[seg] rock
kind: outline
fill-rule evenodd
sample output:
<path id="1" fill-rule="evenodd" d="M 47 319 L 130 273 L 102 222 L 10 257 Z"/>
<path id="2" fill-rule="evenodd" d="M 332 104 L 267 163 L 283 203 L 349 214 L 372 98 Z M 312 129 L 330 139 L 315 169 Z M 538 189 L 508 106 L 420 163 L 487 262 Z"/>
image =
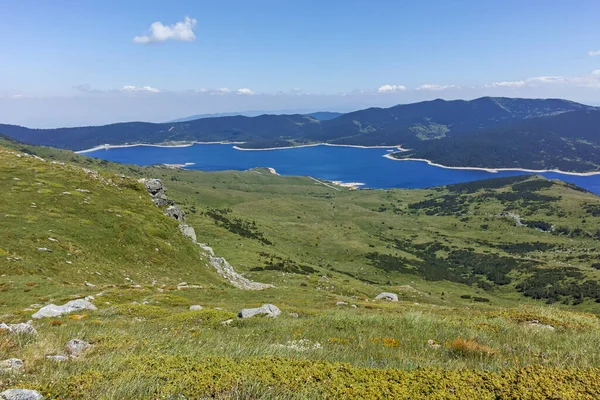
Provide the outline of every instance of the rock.
<path id="1" fill-rule="evenodd" d="M 227 326 L 231 324 L 233 321 L 233 319 L 230 319 L 226 320 L 221 322 L 221 323 L 223 326 Z"/>
<path id="2" fill-rule="evenodd" d="M 12 334 L 34 335 L 34 336 L 38 334 L 34 327 L 30 323 L 8 324 L 0 323 L 0 330 L 8 330 Z"/>
<path id="3" fill-rule="evenodd" d="M 169 206 L 164 212 L 164 214 L 180 222 L 184 222 L 185 220 L 185 214 L 181 208 L 177 206 Z"/>
<path id="4" fill-rule="evenodd" d="M 24 366 L 24 364 L 22 360 L 15 358 L 11 358 L 0 362 L 0 371 L 13 372 L 15 372 L 21 370 Z"/>
<path id="5" fill-rule="evenodd" d="M 554 331 L 555 327 L 551 325 L 542 323 L 538 320 L 530 320 L 532 321 L 527 321 L 522 323 L 522 325 L 529 327 L 535 328 L 539 328 L 544 329 L 550 331 Z"/>
<path id="6" fill-rule="evenodd" d="M 52 252 L 52 250 L 44 247 L 40 247 L 42 248 L 37 248 L 38 251 L 43 252 Z"/>
<path id="7" fill-rule="evenodd" d="M 92 347 L 92 345 L 82 340 L 78 339 L 73 339 L 68 342 L 66 346 L 66 352 L 72 357 L 76 357 L 78 356 L 85 351 Z"/>
<path id="8" fill-rule="evenodd" d="M 85 286 L 90 287 L 96 287 L 96 285 L 89 282 L 85 281 Z"/>
<path id="9" fill-rule="evenodd" d="M 49 236 L 48 240 L 54 242 L 59 242 L 57 239 L 50 237 Z"/>
<path id="10" fill-rule="evenodd" d="M 49 355 L 45 358 L 58 362 L 63 362 L 68 360 L 68 357 L 63 355 Z"/>
<path id="11" fill-rule="evenodd" d="M 387 292 L 383 292 L 381 293 L 375 297 L 375 300 L 382 299 L 384 299 L 390 301 L 398 301 L 398 297 L 396 294 Z"/>
<path id="12" fill-rule="evenodd" d="M 42 400 L 45 398 L 38 391 L 26 389 L 10 389 L 0 393 L 0 400 Z"/>
<path id="13" fill-rule="evenodd" d="M 349 304 L 347 302 L 339 301 L 337 303 L 336 301 L 336 306 L 347 305 Z"/>
<path id="14" fill-rule="evenodd" d="M 170 202 L 166 196 L 166 188 L 162 183 L 161 179 L 148 179 L 144 181 L 146 189 L 149 193 L 151 197 L 153 202 L 158 206 L 164 206 L 170 204 Z"/>
<path id="15" fill-rule="evenodd" d="M 256 282 L 251 281 L 235 271 L 233 267 L 223 258 L 211 256 L 209 260 L 210 264 L 217 270 L 217 272 L 234 286 L 241 289 L 248 290 L 261 290 L 273 287 L 273 285 Z"/>
<path id="16" fill-rule="evenodd" d="M 300 316 L 296 313 L 292 313 L 294 312 L 288 314 L 288 315 L 293 318 L 297 318 Z"/>
<path id="17" fill-rule="evenodd" d="M 159 179 L 146 179 L 144 183 L 147 191 L 148 191 L 150 195 L 154 196 L 160 193 L 165 193 L 166 189 L 163 185 L 161 180 Z"/>
<path id="18" fill-rule="evenodd" d="M 357 305 L 353 304 L 349 307 L 354 308 L 356 309 L 357 307 Z"/>
<path id="19" fill-rule="evenodd" d="M 194 228 L 186 224 L 180 224 L 179 227 L 180 230 L 183 235 L 191 239 L 193 243 L 197 243 L 197 239 L 196 234 Z"/>
<path id="20" fill-rule="evenodd" d="M 203 309 L 203 307 L 199 305 L 193 305 L 189 307 L 189 310 L 192 311 L 198 311 Z"/>
<path id="21" fill-rule="evenodd" d="M 89 301 L 84 299 L 76 299 L 68 302 L 62 306 L 58 306 L 54 304 L 47 305 L 39 310 L 39 311 L 32 315 L 32 318 L 37 319 L 49 317 L 56 317 L 65 314 L 77 311 L 85 310 L 89 310 L 94 311 L 98 309 Z"/>
<path id="22" fill-rule="evenodd" d="M 441 347 L 441 345 L 434 341 L 435 340 L 429 339 L 427 342 L 428 346 L 432 348 L 437 349 Z"/>
<path id="23" fill-rule="evenodd" d="M 279 308 L 271 304 L 265 304 L 259 308 L 243 309 L 238 314 L 238 318 L 250 318 L 256 315 L 264 314 L 268 317 L 274 318 L 281 314 L 281 312 Z"/>

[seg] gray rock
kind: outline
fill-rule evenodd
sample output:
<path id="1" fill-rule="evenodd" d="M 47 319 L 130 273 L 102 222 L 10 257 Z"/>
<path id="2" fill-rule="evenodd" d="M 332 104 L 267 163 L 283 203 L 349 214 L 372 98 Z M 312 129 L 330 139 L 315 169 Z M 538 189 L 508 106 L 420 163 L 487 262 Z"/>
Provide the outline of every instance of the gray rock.
<path id="1" fill-rule="evenodd" d="M 89 310 L 94 311 L 98 309 L 89 301 L 84 299 L 76 299 L 68 302 L 62 306 L 58 306 L 54 304 L 51 304 L 41 308 L 39 311 L 32 315 L 32 318 L 37 319 L 49 317 L 55 317 L 77 311 L 85 310 Z"/>
<path id="2" fill-rule="evenodd" d="M 63 355 L 49 355 L 45 358 L 58 362 L 63 362 L 68 360 L 68 357 Z"/>
<path id="3" fill-rule="evenodd" d="M 264 314 L 268 317 L 274 318 L 281 314 L 281 312 L 279 308 L 271 304 L 266 304 L 258 308 L 245 309 L 241 310 L 238 314 L 238 318 L 249 318 L 253 317 L 257 315 Z"/>
<path id="4" fill-rule="evenodd" d="M 300 316 L 296 313 L 292 313 L 294 312 L 288 314 L 288 315 L 293 318 L 297 318 Z"/>
<path id="5" fill-rule="evenodd" d="M 347 305 L 349 304 L 347 302 L 339 301 L 337 303 L 336 301 L 336 306 Z"/>
<path id="6" fill-rule="evenodd" d="M 39 247 L 41 248 L 37 248 L 38 251 L 43 252 L 52 252 L 52 250 L 44 247 Z"/>
<path id="7" fill-rule="evenodd" d="M 398 301 L 398 297 L 396 294 L 387 292 L 383 292 L 381 293 L 375 297 L 376 300 L 380 299 L 384 299 L 390 301 Z"/>
<path id="8" fill-rule="evenodd" d="M 24 364 L 22 360 L 15 358 L 11 358 L 0 362 L 0 371 L 13 372 L 15 372 L 21 370 L 24 366 Z"/>
<path id="9" fill-rule="evenodd" d="M 527 321 L 522 323 L 523 326 L 534 328 L 542 329 L 550 331 L 554 331 L 556 328 L 553 326 L 548 324 L 544 324 L 542 323 L 538 320 L 530 320 L 532 321 Z"/>
<path id="10" fill-rule="evenodd" d="M 357 308 L 357 305 L 353 304 L 349 307 L 353 308 Z"/>
<path id="11" fill-rule="evenodd" d="M 72 357 L 76 357 L 78 356 L 85 351 L 92 347 L 92 345 L 87 342 L 84 341 L 79 339 L 72 339 L 67 343 L 66 348 L 66 352 Z"/>
<path id="12" fill-rule="evenodd" d="M 181 208 L 177 206 L 169 206 L 164 212 L 164 214 L 180 222 L 184 222 L 185 220 L 185 214 L 183 210 L 181 210 Z"/>
<path id="13" fill-rule="evenodd" d="M 189 310 L 192 311 L 198 311 L 203 309 L 203 307 L 199 305 L 193 305 L 189 307 Z"/>
<path id="14" fill-rule="evenodd" d="M 197 243 L 197 239 L 196 234 L 194 228 L 186 224 L 180 224 L 179 227 L 180 230 L 183 235 L 191 239 L 193 243 Z"/>
<path id="15" fill-rule="evenodd" d="M 148 191 L 150 195 L 155 196 L 158 194 L 165 194 L 166 190 L 166 189 L 163 185 L 161 180 L 159 179 L 147 179 L 144 183 L 147 191 Z"/>
<path id="16" fill-rule="evenodd" d="M 30 324 L 28 323 L 10 324 L 8 325 L 4 323 L 0 324 L 0 329 L 6 329 L 12 334 L 21 334 L 34 335 L 34 336 L 38 334 L 34 327 Z"/>
<path id="17" fill-rule="evenodd" d="M 0 393 L 0 400 L 43 400 L 44 398 L 42 394 L 37 391 L 33 390 L 25 389 L 10 389 Z"/>
<path id="18" fill-rule="evenodd" d="M 235 287 L 246 290 L 261 290 L 274 287 L 272 285 L 252 281 L 238 273 L 234 269 L 224 258 L 211 256 L 210 255 L 209 260 L 210 265 L 214 267 L 218 273 Z"/>

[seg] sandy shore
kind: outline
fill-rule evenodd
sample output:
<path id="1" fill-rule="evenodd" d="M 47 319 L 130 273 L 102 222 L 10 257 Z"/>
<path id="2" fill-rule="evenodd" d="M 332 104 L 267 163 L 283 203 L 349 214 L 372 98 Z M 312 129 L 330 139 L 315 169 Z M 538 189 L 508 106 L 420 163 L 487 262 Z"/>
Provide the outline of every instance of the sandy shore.
<path id="1" fill-rule="evenodd" d="M 352 189 L 360 189 L 360 187 L 365 185 L 365 183 L 357 182 L 349 182 L 335 181 L 331 181 L 331 183 L 336 185 L 339 186 Z"/>
<path id="2" fill-rule="evenodd" d="M 186 162 L 188 163 L 180 164 L 168 164 L 166 163 L 161 165 L 168 167 L 168 168 L 179 169 L 187 167 L 196 164 L 192 162 Z"/>
<path id="3" fill-rule="evenodd" d="M 232 142 L 216 141 L 214 142 L 179 142 L 156 144 L 148 144 L 144 143 L 136 144 L 112 145 L 109 144 L 101 145 L 88 149 L 74 152 L 78 154 L 82 154 L 92 152 L 99 150 L 104 150 L 120 148 L 141 147 L 159 147 L 164 148 L 189 147 L 195 144 L 242 144 L 246 142 Z"/>
<path id="4" fill-rule="evenodd" d="M 234 149 L 244 151 L 270 151 L 275 150 L 294 149 L 306 147 L 326 146 L 335 147 L 348 147 L 352 148 L 375 149 L 394 149 L 400 151 L 408 151 L 400 146 L 402 145 L 386 146 L 369 146 L 351 145 L 347 145 L 324 143 L 317 143 L 315 144 L 309 144 L 303 145 L 282 147 L 262 148 L 244 148 L 237 146 L 233 146 Z"/>
<path id="5" fill-rule="evenodd" d="M 432 166 L 448 169 L 463 170 L 476 170 L 485 171 L 491 173 L 497 173 L 501 171 L 515 171 L 520 172 L 541 173 L 545 173 L 549 172 L 577 176 L 591 176 L 600 174 L 600 171 L 583 173 L 571 172 L 564 171 L 553 169 L 555 170 L 537 170 L 517 168 L 492 168 L 470 167 L 461 167 L 447 166 L 440 164 L 432 162 L 431 160 L 414 158 L 401 158 L 401 159 L 393 157 L 390 153 L 383 156 L 384 157 L 396 161 L 414 161 L 425 162 Z"/>

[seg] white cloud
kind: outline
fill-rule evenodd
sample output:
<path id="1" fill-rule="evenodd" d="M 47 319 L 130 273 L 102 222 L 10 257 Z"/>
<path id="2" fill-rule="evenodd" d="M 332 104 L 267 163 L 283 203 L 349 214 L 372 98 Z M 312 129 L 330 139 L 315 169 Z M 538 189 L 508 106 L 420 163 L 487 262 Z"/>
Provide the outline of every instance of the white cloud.
<path id="1" fill-rule="evenodd" d="M 256 93 L 250 89 L 246 88 L 242 88 L 237 91 L 238 94 L 248 95 L 252 95 Z"/>
<path id="2" fill-rule="evenodd" d="M 166 26 L 159 22 L 158 21 L 151 24 L 149 31 L 144 35 L 134 37 L 133 42 L 142 44 L 146 44 L 156 42 L 163 42 L 169 40 L 173 40 L 186 41 L 190 42 L 195 40 L 196 38 L 194 31 L 198 20 L 187 17 L 182 21 L 170 26 Z"/>
<path id="3" fill-rule="evenodd" d="M 521 80 L 522 81 L 513 81 L 495 82 L 490 85 L 486 85 L 486 87 L 501 88 L 516 88 L 526 86 L 527 84 L 526 82 Z"/>
<path id="4" fill-rule="evenodd" d="M 397 85 L 383 85 L 378 88 L 378 92 L 381 93 L 390 92 L 394 92 L 405 91 L 406 89 L 406 87 L 405 86 Z"/>
<path id="5" fill-rule="evenodd" d="M 510 88 L 533 87 L 537 87 L 545 85 L 565 85 L 578 87 L 595 88 L 600 88 L 600 70 L 595 70 L 588 74 L 576 76 L 545 76 L 533 77 L 518 81 L 496 82 L 485 86 L 489 88 Z"/>
<path id="6" fill-rule="evenodd" d="M 148 86 L 138 87 L 130 85 L 127 85 L 122 87 L 119 91 L 124 92 L 135 92 L 137 93 L 142 92 L 153 93 L 157 93 L 161 92 L 159 89 Z"/>
<path id="7" fill-rule="evenodd" d="M 428 84 L 424 84 L 420 86 L 415 90 L 418 90 L 440 91 L 450 89 L 458 88 L 458 86 L 454 85 L 446 85 Z"/>
<path id="8" fill-rule="evenodd" d="M 591 56 L 600 56 L 600 49 L 598 50 L 592 50 L 588 51 L 588 55 Z"/>
<path id="9" fill-rule="evenodd" d="M 33 96 L 25 94 L 15 94 L 11 96 L 9 96 L 13 99 L 19 99 L 28 98 L 32 98 Z"/>

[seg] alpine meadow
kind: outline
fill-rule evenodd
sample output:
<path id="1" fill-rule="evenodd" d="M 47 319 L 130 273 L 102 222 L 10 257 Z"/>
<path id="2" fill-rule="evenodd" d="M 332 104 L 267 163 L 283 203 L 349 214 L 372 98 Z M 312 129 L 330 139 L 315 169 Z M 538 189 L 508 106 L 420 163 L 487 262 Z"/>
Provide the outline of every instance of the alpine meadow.
<path id="1" fill-rule="evenodd" d="M 216 0 L 140 1 L 0 0 L 0 145 L 0 400 L 600 400 L 600 9 L 599 1 L 547 2 L 541 0 L 396 2 L 379 0 Z"/>

